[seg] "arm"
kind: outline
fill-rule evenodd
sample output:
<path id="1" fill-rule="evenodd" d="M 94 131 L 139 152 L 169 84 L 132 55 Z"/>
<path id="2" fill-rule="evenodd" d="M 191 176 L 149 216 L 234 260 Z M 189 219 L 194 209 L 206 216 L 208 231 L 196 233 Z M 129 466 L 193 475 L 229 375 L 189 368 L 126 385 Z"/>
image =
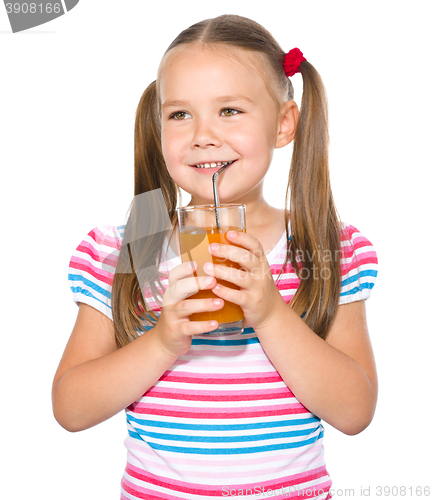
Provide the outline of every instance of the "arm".
<path id="1" fill-rule="evenodd" d="M 316 335 L 292 309 L 285 302 L 279 304 L 279 310 L 265 326 L 258 329 L 257 334 L 264 350 L 285 382 L 300 402 L 312 412 L 342 432 L 352 435 L 360 432 L 368 426 L 373 417 L 377 399 L 377 376 L 373 353 L 368 333 L 364 300 L 338 307 L 336 316 L 325 341 Z"/>
<path id="2" fill-rule="evenodd" d="M 54 378 L 52 390 L 52 399 L 54 416 L 61 426 L 72 432 L 80 431 L 91 427 L 113 416 L 144 394 L 173 362 L 176 358 L 162 351 L 156 340 L 154 329 L 118 350 L 115 342 L 112 321 L 95 309 L 83 303 L 79 307 L 77 320 Z"/>
<path id="3" fill-rule="evenodd" d="M 357 434 L 366 428 L 372 420 L 377 400 L 377 377 L 373 354 L 368 334 L 364 301 L 339 306 L 326 341 L 317 336 L 283 299 L 274 283 L 267 260 L 263 255 L 262 247 L 257 239 L 245 233 L 228 233 L 226 237 L 244 248 L 221 244 L 219 248 L 209 247 L 212 254 L 238 262 L 243 269 L 237 270 L 223 266 L 208 266 L 204 268 L 207 273 L 229 281 L 239 286 L 241 290 L 234 290 L 218 284 L 213 290 L 215 294 L 242 307 L 246 324 L 254 328 L 265 352 L 287 385 L 299 401 L 312 412 L 345 434 Z"/>
<path id="4" fill-rule="evenodd" d="M 189 315 L 196 312 L 219 310 L 223 307 L 223 301 L 215 305 L 212 299 L 195 299 L 183 300 L 198 291 L 198 286 L 202 289 L 214 286 L 214 279 L 207 283 L 205 277 L 196 278 L 190 277 L 194 270 L 185 264 L 181 264 L 171 271 L 160 318 L 156 326 L 143 334 L 124 347 L 117 349 L 112 321 L 100 312 L 88 305 L 81 303 L 75 325 L 54 378 L 52 390 L 52 399 L 54 416 L 61 426 L 72 432 L 84 430 L 106 420 L 136 401 L 156 382 L 178 357 L 190 349 L 192 334 L 200 334 L 214 329 L 217 325 L 211 325 L 209 321 L 189 321 Z"/>

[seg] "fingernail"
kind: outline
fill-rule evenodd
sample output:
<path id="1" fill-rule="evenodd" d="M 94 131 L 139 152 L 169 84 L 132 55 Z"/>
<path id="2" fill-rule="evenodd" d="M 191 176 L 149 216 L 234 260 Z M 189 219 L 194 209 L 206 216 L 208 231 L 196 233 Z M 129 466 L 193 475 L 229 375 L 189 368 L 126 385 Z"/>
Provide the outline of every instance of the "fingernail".
<path id="1" fill-rule="evenodd" d="M 219 299 L 214 299 L 213 301 L 214 305 L 218 306 L 221 305 L 221 300 Z"/>
<path id="2" fill-rule="evenodd" d="M 214 288 L 214 290 L 220 290 L 220 286 L 218 283 Z"/>
<path id="3" fill-rule="evenodd" d="M 237 236 L 237 232 L 231 230 L 229 231 L 228 231 L 227 235 L 232 238 L 238 237 Z"/>
<path id="4" fill-rule="evenodd" d="M 218 244 L 211 244 L 211 250 L 213 251 L 217 251 L 219 249 L 220 245 Z"/>
<path id="5" fill-rule="evenodd" d="M 203 265 L 203 269 L 208 272 L 211 272 L 213 269 L 213 264 L 209 262 L 207 262 Z"/>
<path id="6" fill-rule="evenodd" d="M 207 278 L 206 278 L 205 282 L 206 284 L 210 284 L 213 280 L 213 277 L 209 277 Z"/>

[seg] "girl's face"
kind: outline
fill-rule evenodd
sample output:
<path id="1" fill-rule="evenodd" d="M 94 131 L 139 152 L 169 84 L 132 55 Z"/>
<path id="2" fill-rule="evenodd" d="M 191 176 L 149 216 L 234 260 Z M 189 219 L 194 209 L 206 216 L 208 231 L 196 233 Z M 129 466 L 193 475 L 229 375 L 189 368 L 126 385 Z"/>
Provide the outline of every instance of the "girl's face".
<path id="1" fill-rule="evenodd" d="M 196 166 L 212 165 L 233 162 L 224 172 L 218 182 L 220 201 L 224 203 L 253 201 L 262 195 L 262 181 L 270 165 L 279 129 L 280 109 L 270 94 L 262 74 L 266 68 L 257 69 L 259 64 L 263 65 L 254 54 L 247 53 L 243 62 L 237 57 L 233 58 L 227 51 L 191 46 L 170 58 L 160 75 L 162 150 L 169 173 L 175 182 L 192 196 L 191 204 L 207 204 L 213 202 L 212 177 L 218 168 L 200 168 Z"/>

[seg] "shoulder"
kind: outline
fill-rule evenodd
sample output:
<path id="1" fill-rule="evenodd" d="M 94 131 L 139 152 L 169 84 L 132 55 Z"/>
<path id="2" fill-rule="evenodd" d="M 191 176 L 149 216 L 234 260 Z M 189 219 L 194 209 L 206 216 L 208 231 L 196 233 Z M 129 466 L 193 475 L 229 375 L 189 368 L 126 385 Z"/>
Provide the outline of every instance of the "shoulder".
<path id="1" fill-rule="evenodd" d="M 366 299 L 370 297 L 371 291 L 375 284 L 378 272 L 378 257 L 371 241 L 354 226 L 343 222 L 341 229 L 341 246 L 340 250 L 341 276 L 342 281 L 341 285 L 340 304 Z"/>
<path id="2" fill-rule="evenodd" d="M 89 231 L 73 252 L 69 264 L 69 271 L 68 278 L 74 301 L 78 304 L 84 302 L 99 310 L 112 319 L 111 310 L 111 287 L 120 251 L 123 236 L 124 226 L 112 226 L 104 225 L 96 227 Z"/>

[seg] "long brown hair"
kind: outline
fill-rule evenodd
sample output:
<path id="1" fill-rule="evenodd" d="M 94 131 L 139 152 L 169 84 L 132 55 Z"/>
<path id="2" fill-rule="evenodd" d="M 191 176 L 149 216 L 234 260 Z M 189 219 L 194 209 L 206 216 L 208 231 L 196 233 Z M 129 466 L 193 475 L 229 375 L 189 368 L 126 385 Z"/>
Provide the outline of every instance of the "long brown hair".
<path id="1" fill-rule="evenodd" d="M 320 76 L 309 62 L 303 61 L 300 66 L 303 82 L 303 93 L 300 113 L 295 136 L 286 197 L 285 222 L 288 241 L 288 222 L 291 224 L 291 241 L 288 247 L 284 268 L 289 261 L 300 279 L 300 284 L 290 304 L 319 337 L 325 338 L 334 317 L 338 303 L 341 283 L 340 266 L 340 234 L 341 228 L 333 200 L 330 184 L 328 161 L 328 125 L 326 93 Z M 250 51 L 260 56 L 267 66 L 276 94 L 283 97 L 281 101 L 293 99 L 292 83 L 285 75 L 282 65 L 285 53 L 270 33 L 257 23 L 241 16 L 224 15 L 197 23 L 182 32 L 171 44 L 165 53 L 162 63 L 173 49 L 193 43 Z M 135 196 L 160 188 L 172 221 L 175 225 L 175 210 L 179 189 L 169 175 L 162 155 L 159 107 L 158 85 L 155 81 L 150 84 L 141 97 L 136 113 L 134 162 L 135 172 Z M 144 323 L 156 325 L 157 317 L 148 305 L 142 292 L 142 281 L 138 282 L 136 270 L 142 267 L 156 269 L 161 253 L 163 234 L 159 233 L 148 239 L 143 247 L 141 258 L 132 262 L 132 273 L 116 272 L 112 287 L 112 308 L 117 346 L 122 346 L 134 339 Z M 158 290 L 153 283 L 160 282 L 157 272 L 146 275 L 145 282 L 155 294 Z M 120 261 L 130 260 L 130 244 L 121 246 Z M 140 223 L 131 213 L 126 226 L 135 227 Z"/>

